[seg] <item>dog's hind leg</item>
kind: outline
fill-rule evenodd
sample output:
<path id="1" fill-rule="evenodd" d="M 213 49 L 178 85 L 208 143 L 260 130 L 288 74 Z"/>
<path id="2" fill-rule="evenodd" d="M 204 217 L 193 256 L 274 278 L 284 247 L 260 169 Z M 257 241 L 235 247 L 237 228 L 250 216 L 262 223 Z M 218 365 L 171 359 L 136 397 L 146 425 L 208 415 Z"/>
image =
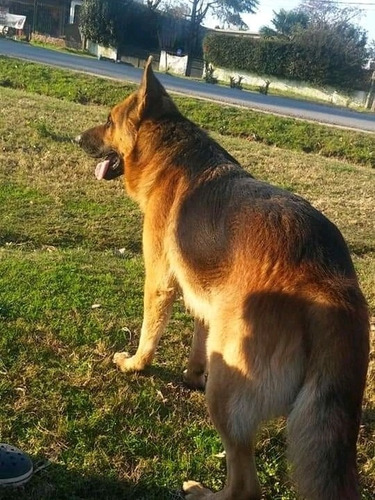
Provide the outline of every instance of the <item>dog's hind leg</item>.
<path id="1" fill-rule="evenodd" d="M 206 370 L 207 358 L 206 345 L 208 329 L 202 320 L 195 319 L 193 340 L 187 368 L 184 373 L 184 381 L 187 386 L 196 389 L 204 389 L 206 381 Z"/>
<path id="2" fill-rule="evenodd" d="M 294 474 L 299 491 L 307 500 L 360 500 L 360 496 L 356 463 L 356 444 L 359 428 L 361 412 L 361 403 L 367 367 L 368 347 L 368 325 L 364 306 L 362 312 L 360 308 L 353 312 L 338 309 L 316 317 L 314 323 L 315 337 L 324 336 L 330 340 L 324 346 L 318 345 L 312 347 L 313 351 L 319 349 L 320 356 L 312 355 L 304 384 L 294 404 L 287 423 L 289 456 L 294 466 Z"/>
<path id="3" fill-rule="evenodd" d="M 236 369 L 227 365 L 220 354 L 214 353 L 209 358 L 209 374 L 206 386 L 206 395 L 210 416 L 221 437 L 226 454 L 227 470 L 227 481 L 224 490 L 214 493 L 195 482 L 191 481 L 184 483 L 184 489 L 187 500 L 258 500 L 262 497 L 255 466 L 254 449 L 255 435 L 261 416 L 256 407 L 257 403 L 256 398 L 251 406 L 252 383 Z"/>

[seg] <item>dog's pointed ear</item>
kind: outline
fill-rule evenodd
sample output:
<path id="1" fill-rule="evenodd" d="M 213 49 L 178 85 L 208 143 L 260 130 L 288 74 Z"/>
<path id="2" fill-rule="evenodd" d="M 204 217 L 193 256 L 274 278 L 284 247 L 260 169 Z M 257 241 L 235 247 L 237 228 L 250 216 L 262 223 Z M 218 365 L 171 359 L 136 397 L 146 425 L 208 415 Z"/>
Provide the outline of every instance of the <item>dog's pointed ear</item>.
<path id="1" fill-rule="evenodd" d="M 140 118 L 144 117 L 149 112 L 153 110 L 159 109 L 159 113 L 163 106 L 164 97 L 170 99 L 166 91 L 155 75 L 152 69 L 152 56 L 150 56 L 147 61 L 145 67 L 141 83 L 138 92 L 138 114 Z"/>

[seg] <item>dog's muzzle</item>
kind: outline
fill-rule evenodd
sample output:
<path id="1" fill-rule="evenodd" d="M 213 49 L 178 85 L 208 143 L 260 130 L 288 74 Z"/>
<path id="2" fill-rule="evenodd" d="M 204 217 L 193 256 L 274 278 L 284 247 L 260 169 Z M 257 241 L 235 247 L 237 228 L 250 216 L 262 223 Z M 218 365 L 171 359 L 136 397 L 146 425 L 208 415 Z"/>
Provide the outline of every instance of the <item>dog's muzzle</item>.
<path id="1" fill-rule="evenodd" d="M 74 140 L 80 147 L 82 144 L 82 136 L 81 134 L 77 136 L 76 136 Z"/>
<path id="2" fill-rule="evenodd" d="M 102 159 L 96 166 L 95 171 L 95 175 L 98 180 L 111 180 L 116 178 L 124 173 L 124 164 L 122 158 L 114 151 L 105 152 L 96 150 L 84 141 L 84 135 L 81 134 L 75 137 L 74 141 L 81 147 L 91 156 Z"/>

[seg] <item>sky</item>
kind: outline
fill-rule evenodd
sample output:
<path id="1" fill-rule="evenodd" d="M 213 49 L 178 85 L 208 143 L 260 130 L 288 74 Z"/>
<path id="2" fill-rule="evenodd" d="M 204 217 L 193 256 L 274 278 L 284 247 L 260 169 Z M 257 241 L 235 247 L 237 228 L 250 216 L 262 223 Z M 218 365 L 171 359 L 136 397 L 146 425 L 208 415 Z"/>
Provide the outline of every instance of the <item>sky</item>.
<path id="1" fill-rule="evenodd" d="M 282 9 L 291 10 L 299 6 L 300 0 L 259 0 L 259 4 L 255 14 L 246 14 L 242 16 L 248 26 L 250 31 L 257 32 L 261 26 L 265 25 L 269 26 L 273 17 L 273 11 L 279 12 Z M 337 0 L 336 3 L 343 7 L 357 7 L 363 10 L 362 16 L 356 19 L 356 24 L 357 24 L 368 32 L 368 41 L 375 40 L 375 0 Z M 211 27 L 218 25 L 218 22 L 211 18 L 206 21 L 205 25 Z"/>

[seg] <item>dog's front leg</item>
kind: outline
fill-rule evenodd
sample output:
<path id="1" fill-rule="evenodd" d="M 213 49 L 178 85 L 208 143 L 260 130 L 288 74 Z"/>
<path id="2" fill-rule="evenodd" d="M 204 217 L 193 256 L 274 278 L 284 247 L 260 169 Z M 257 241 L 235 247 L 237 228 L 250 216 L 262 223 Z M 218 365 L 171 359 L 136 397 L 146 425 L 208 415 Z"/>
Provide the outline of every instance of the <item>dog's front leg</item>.
<path id="1" fill-rule="evenodd" d="M 146 269 L 146 276 L 144 296 L 144 315 L 139 344 L 136 354 L 130 357 L 127 352 L 120 352 L 115 354 L 113 360 L 116 365 L 124 372 L 131 371 L 141 371 L 152 362 L 160 338 L 169 319 L 176 292 L 175 284 L 166 268 L 159 266 L 153 266 L 153 268 Z"/>

